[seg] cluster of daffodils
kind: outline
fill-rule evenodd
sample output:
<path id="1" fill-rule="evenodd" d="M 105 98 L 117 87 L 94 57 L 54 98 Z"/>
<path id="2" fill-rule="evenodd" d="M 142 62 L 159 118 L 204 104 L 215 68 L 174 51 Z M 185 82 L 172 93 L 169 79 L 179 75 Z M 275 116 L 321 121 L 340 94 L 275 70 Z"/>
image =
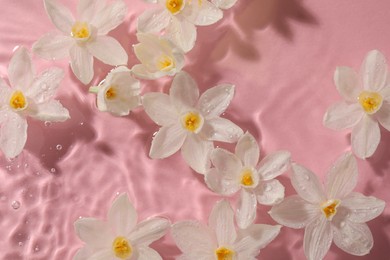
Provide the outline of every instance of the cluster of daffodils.
<path id="1" fill-rule="evenodd" d="M 268 212 L 277 223 L 292 228 L 305 228 L 304 249 L 307 260 L 323 260 L 333 240 L 339 248 L 353 255 L 367 255 L 374 244 L 371 232 L 365 223 L 381 214 L 385 205 L 384 201 L 352 192 L 357 182 L 357 163 L 351 152 L 340 157 L 329 171 L 324 189 L 316 175 L 302 166 L 292 162 L 289 151 L 272 152 L 260 160 L 260 149 L 255 138 L 231 121 L 221 117 L 234 97 L 235 87 L 231 84 L 220 84 L 210 88 L 201 94 L 194 79 L 182 70 L 185 65 L 185 54 L 193 48 L 196 41 L 196 26 L 212 25 L 223 17 L 223 9 L 231 8 L 237 0 L 144 0 L 159 6 L 142 13 L 137 21 L 137 43 L 132 47 L 140 64 L 127 68 L 128 55 L 119 42 L 106 34 L 124 22 L 127 14 L 127 7 L 123 0 L 116 0 L 109 3 L 104 0 L 79 0 L 76 17 L 57 0 L 44 0 L 44 6 L 51 21 L 59 31 L 45 34 L 31 47 L 34 53 L 45 59 L 57 59 L 69 57 L 72 71 L 82 83 L 89 84 L 94 76 L 94 58 L 114 67 L 98 86 L 90 86 L 89 91 L 96 94 L 98 110 L 124 117 L 141 105 L 147 114 L 160 128 L 152 140 L 149 156 L 154 159 L 167 158 L 180 150 L 183 158 L 194 171 L 203 175 L 206 185 L 214 192 L 225 197 L 241 192 L 234 210 L 226 200 L 217 201 L 211 212 L 208 225 L 195 221 L 182 221 L 172 224 L 166 218 L 152 217 L 137 224 L 137 213 L 125 194 L 120 195 L 113 203 L 108 213 L 107 222 L 92 218 L 80 218 L 75 223 L 76 234 L 87 244 L 74 255 L 74 260 L 119 259 L 159 260 L 163 258 L 149 245 L 170 232 L 182 254 L 179 259 L 241 260 L 255 259 L 261 250 L 279 234 L 281 226 L 255 224 L 258 203 L 273 208 Z M 379 51 L 370 51 L 363 63 L 362 86 L 356 73 L 348 67 L 337 68 L 334 79 L 337 89 L 346 101 L 338 103 L 329 108 L 324 117 L 324 125 L 333 129 L 352 128 L 352 149 L 359 158 L 367 158 L 375 152 L 380 140 L 380 124 L 390 131 L 390 87 L 386 60 Z M 27 116 L 44 121 L 64 121 L 70 117 L 68 110 L 53 98 L 64 74 L 59 68 L 51 68 L 36 76 L 28 50 L 22 47 L 15 51 L 8 68 L 10 87 L 0 78 L 0 148 L 7 158 L 13 158 L 23 150 L 27 137 Z M 166 76 L 173 76 L 169 94 L 157 92 L 147 93 L 142 96 L 140 79 L 154 80 Z M 284 199 L 284 186 L 275 178 L 286 172 L 292 164 L 292 184 L 298 194 Z M 215 147 L 214 142 L 236 143 L 234 152 Z"/>

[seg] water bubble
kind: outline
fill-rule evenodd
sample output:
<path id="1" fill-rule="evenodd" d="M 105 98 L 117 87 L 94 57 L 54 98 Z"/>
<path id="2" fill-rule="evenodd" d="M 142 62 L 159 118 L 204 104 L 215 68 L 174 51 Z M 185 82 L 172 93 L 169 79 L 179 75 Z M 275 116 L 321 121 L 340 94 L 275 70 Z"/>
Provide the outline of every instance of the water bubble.
<path id="1" fill-rule="evenodd" d="M 18 201 L 13 201 L 11 204 L 12 208 L 16 210 L 20 208 L 20 202 Z"/>
<path id="2" fill-rule="evenodd" d="M 56 147 L 57 150 L 62 150 L 63 146 L 62 148 L 62 145 L 58 144 Z"/>
<path id="3" fill-rule="evenodd" d="M 44 124 L 47 128 L 48 127 L 52 125 L 53 124 L 49 121 L 45 121 Z"/>
<path id="4" fill-rule="evenodd" d="M 267 192 L 272 190 L 272 187 L 269 185 L 267 185 L 265 189 L 266 192 L 267 190 Z"/>
<path id="5" fill-rule="evenodd" d="M 23 242 L 18 242 L 18 244 L 20 247 L 23 246 Z"/>
<path id="6" fill-rule="evenodd" d="M 38 252 L 40 250 L 39 246 L 36 246 L 34 249 L 35 252 Z"/>
<path id="7" fill-rule="evenodd" d="M 80 122 L 80 126 L 83 126 L 84 124 L 84 122 Z"/>
<path id="8" fill-rule="evenodd" d="M 51 173 L 55 173 L 56 171 L 56 169 L 55 168 L 51 168 L 50 171 Z"/>

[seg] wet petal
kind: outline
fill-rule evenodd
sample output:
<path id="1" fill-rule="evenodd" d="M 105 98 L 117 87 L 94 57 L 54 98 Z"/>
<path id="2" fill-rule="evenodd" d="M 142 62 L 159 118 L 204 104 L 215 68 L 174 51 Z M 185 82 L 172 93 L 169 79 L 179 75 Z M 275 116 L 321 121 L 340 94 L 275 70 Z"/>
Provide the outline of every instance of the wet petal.
<path id="1" fill-rule="evenodd" d="M 197 136 L 191 133 L 187 138 L 183 145 L 181 152 L 184 159 L 190 167 L 198 173 L 203 174 L 210 168 L 210 164 L 209 155 L 213 148 L 213 143 L 209 141 L 202 140 Z"/>
<path id="2" fill-rule="evenodd" d="M 31 115 L 32 117 L 39 120 L 43 121 L 56 122 L 61 122 L 65 121 L 70 118 L 69 111 L 64 107 L 62 105 L 59 101 L 55 100 L 50 100 L 50 101 L 43 103 L 37 105 L 33 115 L 32 113 Z"/>
<path id="3" fill-rule="evenodd" d="M 222 114 L 226 109 L 229 105 L 234 95 L 234 89 L 235 89 L 234 85 L 228 84 L 222 84 L 217 86 L 216 86 L 209 89 L 204 92 L 199 99 L 197 106 L 206 119 L 210 118 L 214 118 Z"/>
<path id="4" fill-rule="evenodd" d="M 337 68 L 334 75 L 334 82 L 338 91 L 342 97 L 346 100 L 350 102 L 356 102 L 358 96 L 361 90 L 359 86 L 359 81 L 357 73 L 351 68 L 347 67 L 337 67 Z"/>
<path id="5" fill-rule="evenodd" d="M 232 245 L 236 239 L 237 236 L 234 224 L 234 213 L 228 201 L 222 200 L 215 204 L 213 208 L 209 217 L 209 227 L 215 231 L 219 245 Z"/>
<path id="6" fill-rule="evenodd" d="M 45 9 L 50 19 L 55 26 L 61 31 L 66 34 L 70 34 L 72 25 L 73 25 L 74 21 L 74 19 L 69 9 L 68 9 L 64 6 L 61 4 L 59 4 L 57 0 L 44 0 L 44 3 Z"/>
<path id="7" fill-rule="evenodd" d="M 178 73 L 174 78 L 169 92 L 172 102 L 180 112 L 183 108 L 194 108 L 195 104 L 199 97 L 199 90 L 197 85 L 193 78 L 186 72 L 182 71 L 183 72 Z"/>
<path id="8" fill-rule="evenodd" d="M 166 37 L 176 44 L 179 48 L 185 52 L 186 52 L 190 51 L 193 47 L 195 43 L 197 34 L 195 25 L 192 23 L 183 19 L 181 20 L 176 19 L 178 18 L 172 18 L 172 19 L 167 28 L 166 29 Z"/>
<path id="9" fill-rule="evenodd" d="M 128 10 L 127 6 L 125 2 L 120 0 L 117 0 L 106 6 L 99 11 L 94 17 L 91 22 L 98 30 L 98 35 L 104 35 L 111 31 L 123 22 L 127 14 Z"/>
<path id="10" fill-rule="evenodd" d="M 335 232 L 334 233 L 334 241 L 337 246 L 341 249 L 350 254 L 360 256 L 368 254 L 373 246 L 373 238 L 370 230 L 365 223 L 355 223 L 347 221 L 339 228 L 334 228 Z"/>
<path id="11" fill-rule="evenodd" d="M 138 256 L 137 260 L 162 260 L 161 256 L 156 251 L 151 248 L 147 247 L 138 247 Z"/>
<path id="12" fill-rule="evenodd" d="M 352 148 L 355 154 L 360 158 L 364 159 L 371 156 L 375 151 L 380 141 L 380 129 L 378 123 L 369 116 L 365 115 L 359 123 L 354 127 L 352 131 L 351 138 Z"/>
<path id="13" fill-rule="evenodd" d="M 375 113 L 375 116 L 379 122 L 383 127 L 389 131 L 390 131 L 390 103 L 384 101 L 381 106 L 380 110 Z"/>
<path id="14" fill-rule="evenodd" d="M 147 10 L 142 14 L 138 17 L 137 24 L 137 32 L 152 33 L 157 33 L 161 31 L 163 29 L 167 27 L 170 21 L 170 17 L 169 13 L 164 9 L 166 8 L 157 8 L 159 9 L 155 9 Z"/>
<path id="15" fill-rule="evenodd" d="M 231 121 L 227 119 L 219 117 L 214 117 L 216 118 L 208 119 L 206 122 L 202 130 L 202 134 L 203 134 L 209 139 L 207 140 L 225 142 L 229 143 L 233 143 L 237 141 L 242 135 L 243 134 L 243 130 L 241 128 Z"/>
<path id="16" fill-rule="evenodd" d="M 288 227 L 297 229 L 302 228 L 308 225 L 315 218 L 319 216 L 320 212 L 320 208 L 315 204 L 309 203 L 301 198 L 297 195 L 293 195 L 284 199 L 280 204 L 273 206 L 269 213 L 274 220 L 279 223 L 283 225 Z"/>
<path id="17" fill-rule="evenodd" d="M 235 148 L 235 153 L 238 158 L 243 162 L 244 166 L 251 167 L 253 167 L 257 165 L 259 159 L 260 153 L 260 149 L 254 137 L 248 132 L 247 132 L 242 136 L 240 137 Z"/>
<path id="18" fill-rule="evenodd" d="M 80 47 L 78 45 L 74 45 L 70 50 L 70 54 L 71 66 L 73 72 L 78 79 L 84 84 L 89 84 L 92 79 L 94 74 L 93 65 L 93 56 L 88 52 L 86 48 Z"/>
<path id="19" fill-rule="evenodd" d="M 386 59 L 380 51 L 376 50 L 371 50 L 367 55 L 362 65 L 362 70 L 364 89 L 378 92 L 383 88 L 387 80 L 388 69 Z"/>
<path id="20" fill-rule="evenodd" d="M 223 16 L 223 13 L 218 7 L 206 0 L 207 1 L 195 2 L 191 3 L 185 10 L 189 10 L 190 14 L 185 18 L 190 21 L 194 24 L 200 26 L 204 26 L 213 24 L 220 20 Z"/>
<path id="21" fill-rule="evenodd" d="M 219 8 L 224 9 L 228 9 L 232 7 L 237 1 L 238 0 L 211 0 L 211 2 L 217 6 Z"/>
<path id="22" fill-rule="evenodd" d="M 347 196 L 342 202 L 342 206 L 348 209 L 350 214 L 348 219 L 357 223 L 363 223 L 371 220 L 379 216 L 383 212 L 385 205 L 384 201 L 371 196 L 367 197 L 362 194 L 354 192 Z"/>
<path id="23" fill-rule="evenodd" d="M 79 238 L 87 244 L 87 246 L 94 250 L 105 248 L 111 246 L 113 236 L 110 232 L 109 226 L 105 223 L 97 219 L 91 218 L 82 218 L 75 221 L 74 226 L 76 232 Z"/>
<path id="24" fill-rule="evenodd" d="M 176 124 L 174 125 L 161 127 L 153 139 L 150 151 L 149 156 L 154 159 L 160 159 L 165 158 L 173 154 L 179 150 L 182 146 L 186 138 L 187 134 L 182 128 L 180 124 Z"/>
<path id="25" fill-rule="evenodd" d="M 340 130 L 350 128 L 356 125 L 362 118 L 364 114 L 360 105 L 360 104 L 356 103 L 352 104 L 348 104 L 344 102 L 336 103 L 329 107 L 323 118 L 323 124 L 327 127 L 336 130 Z"/>
<path id="26" fill-rule="evenodd" d="M 323 259 L 330 247 L 333 239 L 333 234 L 331 226 L 329 221 L 323 216 L 322 216 L 316 220 L 312 221 L 305 229 L 304 240 L 304 249 L 307 259 L 312 260 Z"/>
<path id="27" fill-rule="evenodd" d="M 148 93 L 143 96 L 143 104 L 145 111 L 152 120 L 157 124 L 162 126 L 166 126 L 174 124 L 178 119 L 178 115 L 176 109 L 172 106 L 171 100 L 169 96 L 163 93 Z"/>
<path id="28" fill-rule="evenodd" d="M 148 246 L 148 245 L 164 236 L 168 231 L 171 225 L 169 220 L 164 218 L 158 217 L 153 217 L 155 218 L 150 218 L 139 223 L 130 234 L 129 238 L 135 245 L 139 245 Z"/>
<path id="29" fill-rule="evenodd" d="M 219 171 L 219 170 L 215 168 L 211 168 L 206 172 L 205 177 L 205 181 L 208 187 L 213 191 L 219 194 L 224 195 L 230 195 L 236 192 L 240 189 L 240 185 L 239 183 L 236 179 L 225 176 L 225 172 Z"/>
<path id="30" fill-rule="evenodd" d="M 13 158 L 21 153 L 25 145 L 27 138 L 27 123 L 26 119 L 22 117 L 17 114 L 10 112 L 7 117 L 6 121 L 2 123 L 0 131 L 0 147 L 2 151 L 7 158 Z"/>
<path id="31" fill-rule="evenodd" d="M 105 6 L 106 1 L 104 0 L 79 0 L 77 7 L 78 18 L 80 16 L 80 20 L 90 22 L 94 16 L 98 13 L 98 11 L 102 10 Z"/>
<path id="32" fill-rule="evenodd" d="M 33 99 L 35 103 L 39 104 L 47 101 L 51 99 L 55 94 L 64 76 L 64 72 L 61 68 L 52 67 L 43 72 L 37 77 L 34 80 L 30 88 L 26 90 L 26 94 L 29 98 Z"/>
<path id="33" fill-rule="evenodd" d="M 122 65 L 127 65 L 128 57 L 126 52 L 117 40 L 109 36 L 99 36 L 93 41 L 92 41 L 86 45 L 90 53 L 98 59 L 102 61 L 103 63 L 108 64 L 113 66 Z"/>
<path id="34" fill-rule="evenodd" d="M 70 49 L 75 43 L 74 39 L 68 36 L 60 34 L 48 33 L 43 36 L 36 42 L 34 44 L 32 48 L 33 52 L 39 56 L 45 59 L 50 59 L 54 60 L 57 59 L 61 59 L 69 56 Z"/>
<path id="35" fill-rule="evenodd" d="M 270 154 L 266 156 L 263 160 L 260 161 L 259 168 L 258 172 L 263 180 L 269 180 L 274 178 L 284 173 L 290 166 L 290 162 L 291 156 L 290 152 L 286 151 L 279 151 Z"/>
<path id="36" fill-rule="evenodd" d="M 307 201 L 313 203 L 319 203 L 324 202 L 326 198 L 322 188 L 322 186 L 318 179 L 316 175 L 306 168 L 295 163 L 292 163 L 292 173 L 291 182 L 294 188 L 301 197 Z"/>
<path id="37" fill-rule="evenodd" d="M 251 225 L 254 221 L 256 217 L 257 203 L 256 195 L 253 192 L 243 188 L 241 191 L 240 198 L 238 202 L 237 211 L 237 225 L 242 229 L 244 229 Z"/>
<path id="38" fill-rule="evenodd" d="M 127 193 L 123 193 L 117 197 L 112 204 L 108 213 L 108 220 L 110 227 L 114 230 L 115 234 L 123 236 L 127 236 L 133 229 L 137 222 L 137 213 L 128 198 Z"/>
<path id="39" fill-rule="evenodd" d="M 326 190 L 328 198 L 335 199 L 343 199 L 347 195 L 352 192 L 356 185 L 358 173 L 357 169 L 357 165 L 355 157 L 349 152 L 342 155 L 331 167 L 327 175 Z"/>
<path id="40" fill-rule="evenodd" d="M 23 90 L 25 90 L 29 88 L 33 80 L 34 76 L 34 70 L 31 58 L 26 48 L 20 46 L 14 53 L 10 61 L 8 68 L 8 74 L 10 83 L 13 88 L 17 88 Z"/>
<path id="41" fill-rule="evenodd" d="M 257 186 L 256 191 L 257 199 L 260 204 L 267 205 L 273 205 L 279 203 L 283 200 L 285 188 L 284 187 L 278 180 L 274 179 L 267 181 L 260 181 L 259 185 Z"/>
<path id="42" fill-rule="evenodd" d="M 238 177 L 240 173 L 242 166 L 241 162 L 240 161 L 235 155 L 225 149 L 217 148 L 211 152 L 210 157 L 211 161 L 216 168 L 222 172 L 220 173 L 227 175 L 227 177 L 232 177 L 230 178 Z"/>
<path id="43" fill-rule="evenodd" d="M 149 70 L 148 69 L 145 65 L 141 64 L 135 64 L 131 69 L 132 73 L 138 78 L 142 79 L 146 79 L 150 80 L 157 79 L 159 78 L 167 75 L 167 73 L 161 71 L 157 71 L 153 72 Z"/>

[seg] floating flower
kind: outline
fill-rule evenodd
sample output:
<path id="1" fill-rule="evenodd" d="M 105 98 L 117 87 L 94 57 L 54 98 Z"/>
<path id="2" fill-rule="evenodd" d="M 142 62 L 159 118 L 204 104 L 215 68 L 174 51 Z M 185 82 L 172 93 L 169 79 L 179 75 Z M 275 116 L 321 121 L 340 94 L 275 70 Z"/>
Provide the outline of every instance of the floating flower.
<path id="1" fill-rule="evenodd" d="M 0 134 L 0 148 L 7 158 L 12 158 L 17 156 L 24 148 L 27 138 L 27 128 L 28 126 L 26 118 L 31 117 L 43 121 L 51 121 L 55 122 L 64 121 L 70 118 L 68 110 L 63 107 L 59 101 L 52 99 L 64 75 L 63 71 L 58 68 L 51 68 L 45 71 L 40 75 L 36 77 L 30 55 L 24 47 L 20 47 L 15 52 L 9 64 L 8 71 L 9 80 L 11 88 L 0 78 L 0 123 L 1 127 Z"/>
<path id="2" fill-rule="evenodd" d="M 356 160 L 351 153 L 346 153 L 340 157 L 330 169 L 327 176 L 327 180 L 324 191 L 317 177 L 314 173 L 299 165 L 293 164 L 292 184 L 298 195 L 290 196 L 271 209 L 270 214 L 274 220 L 283 225 L 293 228 L 301 228 L 305 227 L 304 246 L 305 256 L 310 260 L 318 260 L 323 259 L 330 247 L 333 240 L 337 246 L 348 253 L 358 256 L 368 254 L 373 245 L 373 240 L 371 232 L 365 222 L 375 218 L 382 213 L 385 205 L 384 201 L 371 197 L 367 197 L 361 194 L 352 191 L 356 185 L 358 173 Z"/>
<path id="3" fill-rule="evenodd" d="M 113 203 L 108 213 L 108 223 L 92 218 L 81 218 L 75 222 L 75 229 L 79 238 L 85 242 L 86 246 L 79 250 L 73 260 L 115 259 L 130 259 L 134 260 L 138 259 L 161 260 L 161 256 L 156 251 L 149 247 L 150 244 L 165 235 L 170 227 L 170 223 L 167 219 L 159 217 L 150 218 L 137 224 L 137 214 L 131 203 L 130 203 L 126 194 L 121 194 Z"/>
<path id="4" fill-rule="evenodd" d="M 137 36 L 139 43 L 133 46 L 135 54 L 142 64 L 133 65 L 132 71 L 137 77 L 145 79 L 156 79 L 167 75 L 172 76 L 181 71 L 184 65 L 184 53 L 168 40 L 152 34 L 145 34 L 139 33 Z"/>
<path id="5" fill-rule="evenodd" d="M 378 122 L 390 132 L 390 84 L 388 84 L 388 70 L 385 57 L 378 50 L 373 50 L 368 53 L 362 65 L 362 79 L 359 80 L 357 73 L 348 67 L 338 67 L 335 72 L 334 79 L 336 87 L 338 91 L 345 101 L 337 103 L 330 107 L 324 116 L 323 122 L 326 127 L 339 130 L 353 127 L 351 137 L 352 149 L 357 156 L 364 159 L 371 156 L 375 151 L 380 141 L 380 130 Z"/>
<path id="6" fill-rule="evenodd" d="M 210 163 L 208 157 L 210 152 L 213 148 L 213 141 L 230 142 L 236 142 L 242 134 L 242 130 L 236 125 L 229 120 L 219 117 L 228 106 L 234 94 L 234 86 L 229 84 L 222 84 L 209 89 L 199 97 L 199 91 L 195 82 L 187 73 L 182 71 L 175 76 L 173 80 L 169 95 L 162 93 L 148 93 L 143 96 L 143 105 L 147 114 L 157 124 L 162 126 L 152 141 L 151 149 L 149 154 L 151 158 L 165 158 L 175 153 L 181 148 L 182 156 L 192 169 L 199 173 L 204 174 Z"/>
<path id="7" fill-rule="evenodd" d="M 44 0 L 46 12 L 53 23 L 62 33 L 48 33 L 38 40 L 33 46 L 33 51 L 44 59 L 57 59 L 70 56 L 70 63 L 72 70 L 76 76 L 82 83 L 87 84 L 92 80 L 94 74 L 93 67 L 93 56 L 105 63 L 114 66 L 127 64 L 128 57 L 126 52 L 115 38 L 105 35 L 122 23 L 127 12 L 127 5 L 121 0 L 117 0 L 109 5 L 105 5 L 104 1 L 88 0 L 80 0 L 77 8 L 78 14 L 76 21 L 69 10 L 55 0 Z"/>
<path id="8" fill-rule="evenodd" d="M 121 66 L 114 69 L 107 75 L 106 79 L 99 84 L 99 86 L 90 87 L 90 92 L 97 94 L 97 106 L 100 111 L 105 112 L 106 111 L 118 116 L 124 116 L 129 114 L 131 110 L 140 105 L 140 84 L 138 80 L 134 79 L 130 71 L 127 67 Z"/>
<path id="9" fill-rule="evenodd" d="M 183 253 L 180 259 L 193 260 L 205 259 L 232 260 L 230 259 L 242 260 L 255 259 L 261 249 L 270 243 L 280 232 L 280 225 L 274 226 L 259 224 L 250 225 L 247 229 L 239 229 L 236 231 L 234 224 L 234 213 L 228 201 L 222 200 L 214 206 L 209 217 L 209 225 L 207 226 L 197 221 L 184 221 L 176 223 L 172 226 L 172 231 L 173 237 L 178 247 Z"/>
<path id="10" fill-rule="evenodd" d="M 165 36 L 168 38 L 185 52 L 190 51 L 193 47 L 196 40 L 196 29 L 195 25 L 203 26 L 212 24 L 221 19 L 223 15 L 222 11 L 213 4 L 207 0 L 196 1 L 188 0 L 149 0 L 148 2 L 158 3 L 161 7 L 154 9 L 148 10 L 139 16 L 137 26 L 137 31 L 144 33 L 158 33 L 165 30 Z"/>
<path id="11" fill-rule="evenodd" d="M 257 202 L 264 205 L 273 205 L 280 202 L 284 197 L 284 187 L 279 181 L 274 178 L 286 171 L 290 163 L 290 153 L 286 151 L 281 151 L 273 153 L 265 157 L 260 163 L 257 168 L 257 164 L 259 160 L 260 150 L 253 136 L 247 132 L 239 139 L 235 149 L 235 154 L 220 148 L 214 149 L 210 156 L 211 162 L 215 167 L 208 170 L 205 175 L 205 181 L 211 190 L 222 195 L 230 195 L 241 190 L 241 194 L 239 204 L 237 211 L 237 223 L 240 228 L 246 228 L 253 222 L 256 216 Z"/>

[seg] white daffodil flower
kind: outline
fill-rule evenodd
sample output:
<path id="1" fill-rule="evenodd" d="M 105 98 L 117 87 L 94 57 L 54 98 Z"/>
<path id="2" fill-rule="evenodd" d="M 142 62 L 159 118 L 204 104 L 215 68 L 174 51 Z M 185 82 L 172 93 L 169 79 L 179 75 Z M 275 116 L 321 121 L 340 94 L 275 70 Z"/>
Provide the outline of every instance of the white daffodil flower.
<path id="1" fill-rule="evenodd" d="M 190 51 L 194 46 L 196 39 L 196 25 L 203 26 L 215 23 L 223 17 L 222 11 L 212 3 L 207 0 L 149 0 L 148 2 L 157 3 L 161 6 L 155 9 L 151 9 L 146 11 L 138 17 L 137 27 L 137 31 L 143 33 L 158 33 L 164 30 L 165 36 L 168 38 L 185 52 Z"/>
<path id="2" fill-rule="evenodd" d="M 24 47 L 20 47 L 15 51 L 8 67 L 8 75 L 11 88 L 0 78 L 0 148 L 7 158 L 13 158 L 20 154 L 24 147 L 27 139 L 27 128 L 28 126 L 26 118 L 31 117 L 43 121 L 50 121 L 55 122 L 64 121 L 70 118 L 68 110 L 62 106 L 60 102 L 53 99 L 60 82 L 63 78 L 64 74 L 62 70 L 58 68 L 51 68 L 45 71 L 40 75 L 36 76 L 29 52 Z"/>
<path id="3" fill-rule="evenodd" d="M 380 130 L 378 122 L 390 132 L 390 87 L 388 73 L 388 69 L 385 57 L 378 50 L 373 50 L 368 53 L 362 65 L 361 80 L 355 71 L 348 67 L 338 67 L 335 72 L 334 79 L 335 84 L 338 91 L 345 101 L 339 102 L 330 107 L 324 116 L 323 122 L 326 127 L 337 130 L 349 128 L 353 127 L 351 137 L 352 149 L 357 156 L 363 159 L 371 156 L 375 151 L 380 141 Z"/>
<path id="4" fill-rule="evenodd" d="M 213 141 L 230 142 L 228 143 L 236 142 L 243 132 L 240 128 L 229 120 L 219 117 L 225 111 L 234 95 L 234 86 L 229 84 L 222 84 L 209 89 L 199 97 L 199 90 L 196 83 L 186 72 L 182 71 L 175 76 L 173 80 L 169 95 L 162 93 L 148 93 L 143 96 L 143 105 L 146 112 L 151 119 L 157 124 L 162 126 L 153 139 L 149 155 L 152 158 L 165 158 L 175 153 L 181 148 L 182 156 L 192 169 L 199 173 L 204 174 L 206 170 L 210 167 L 209 154 L 213 147 Z"/>
<path id="5" fill-rule="evenodd" d="M 44 0 L 45 9 L 50 19 L 61 33 L 49 33 L 40 38 L 33 46 L 33 52 L 45 59 L 57 59 L 70 57 L 70 63 L 72 70 L 75 75 L 82 83 L 87 84 L 92 80 L 94 74 L 93 65 L 93 56 L 105 63 L 114 66 L 127 64 L 128 57 L 126 52 L 117 40 L 112 37 L 105 35 L 123 22 L 127 12 L 127 5 L 121 0 L 115 0 L 112 4 L 106 5 L 106 0 L 79 0 L 77 8 L 77 19 L 74 18 L 69 10 L 55 0 Z"/>
<path id="6" fill-rule="evenodd" d="M 274 178 L 280 175 L 287 170 L 290 164 L 290 153 L 286 151 L 279 151 L 266 156 L 257 166 L 259 160 L 260 150 L 255 139 L 251 134 L 247 132 L 239 139 L 235 149 L 235 154 L 220 148 L 215 149 L 211 152 L 210 159 L 215 168 L 209 169 L 205 175 L 205 181 L 209 188 L 215 192 L 222 195 L 230 195 L 241 190 L 241 194 L 237 210 L 237 223 L 240 228 L 245 228 L 252 224 L 256 216 L 257 202 L 264 205 L 273 205 L 279 203 L 284 197 L 284 187 L 279 181 Z"/>
<path id="7" fill-rule="evenodd" d="M 279 204 L 273 207 L 269 213 L 275 221 L 283 225 L 296 229 L 305 227 L 304 244 L 304 249 L 307 259 L 312 260 L 322 260 L 331 246 L 332 240 L 341 249 L 348 253 L 359 256 L 368 254 L 373 245 L 373 238 L 369 228 L 365 222 L 374 219 L 384 211 L 385 202 L 373 197 L 367 197 L 359 193 L 352 192 L 357 182 L 358 173 L 356 160 L 351 153 L 346 153 L 339 158 L 330 169 L 327 176 L 327 181 L 324 190 L 316 175 L 307 169 L 297 164 L 293 164 L 292 184 L 298 195 L 289 196 Z"/>
<path id="8" fill-rule="evenodd" d="M 116 259 L 135 260 L 139 259 L 158 260 L 163 259 L 156 251 L 149 247 L 150 244 L 164 236 L 170 228 L 170 224 L 169 220 L 159 217 L 149 218 L 137 224 L 137 213 L 128 199 L 127 194 L 121 194 L 113 203 L 108 213 L 108 223 L 94 218 L 80 218 L 74 224 L 76 232 L 80 239 L 86 243 L 86 246 L 80 249 L 74 257 L 74 260 Z"/>
<path id="9" fill-rule="evenodd" d="M 107 77 L 97 86 L 90 87 L 89 92 L 97 94 L 97 106 L 100 111 L 105 112 L 109 112 L 117 116 L 125 116 L 129 114 L 131 110 L 135 108 L 140 105 L 140 84 L 138 80 L 134 79 L 131 72 L 127 67 L 123 66 L 119 66 L 108 73 Z"/>
<path id="10" fill-rule="evenodd" d="M 211 0 L 212 3 L 219 8 L 224 9 L 228 9 L 232 7 L 237 1 L 238 0 Z"/>
<path id="11" fill-rule="evenodd" d="M 184 253 L 177 259 L 196 260 L 233 260 L 255 260 L 261 249 L 268 245 L 279 233 L 281 226 L 277 225 L 275 226 L 260 224 L 255 224 L 250 226 L 246 229 L 236 229 L 234 225 L 234 213 L 228 201 L 223 200 L 215 204 L 209 217 L 208 226 L 196 221 L 183 221 L 173 224 L 172 229 L 173 237 L 178 247 Z"/>
<path id="12" fill-rule="evenodd" d="M 156 79 L 165 76 L 172 76 L 181 71 L 184 65 L 184 53 L 168 40 L 153 34 L 147 34 L 139 33 L 137 36 L 139 43 L 133 46 L 135 54 L 142 64 L 133 65 L 132 72 L 138 77 L 144 79 Z"/>

